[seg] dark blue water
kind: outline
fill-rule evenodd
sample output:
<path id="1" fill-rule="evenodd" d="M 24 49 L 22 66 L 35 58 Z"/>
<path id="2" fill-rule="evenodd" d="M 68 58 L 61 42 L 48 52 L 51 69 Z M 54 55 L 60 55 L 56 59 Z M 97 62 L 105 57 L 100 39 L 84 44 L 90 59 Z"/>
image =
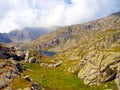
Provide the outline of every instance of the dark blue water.
<path id="1" fill-rule="evenodd" d="M 57 52 L 50 51 L 46 51 L 40 50 L 36 52 L 40 52 L 44 54 L 49 57 L 53 57 L 56 53 L 57 55 Z M 21 50 L 23 52 L 26 50 Z"/>
<path id="2" fill-rule="evenodd" d="M 48 51 L 44 51 L 40 50 L 39 52 L 43 53 L 44 54 L 49 57 L 53 57 L 56 53 L 57 52 Z"/>

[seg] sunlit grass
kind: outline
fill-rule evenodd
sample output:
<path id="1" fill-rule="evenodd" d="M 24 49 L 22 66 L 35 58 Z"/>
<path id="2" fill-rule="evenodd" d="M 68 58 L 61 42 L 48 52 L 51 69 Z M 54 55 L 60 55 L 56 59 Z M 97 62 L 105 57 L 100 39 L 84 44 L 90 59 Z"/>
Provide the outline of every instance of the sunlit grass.
<path id="1" fill-rule="evenodd" d="M 89 86 L 84 84 L 82 80 L 79 79 L 77 75 L 71 73 L 65 72 L 64 73 L 63 68 L 59 67 L 57 68 L 49 69 L 42 67 L 41 67 L 37 64 L 30 64 L 26 63 L 27 66 L 29 70 L 24 73 L 28 75 L 29 75 L 33 80 L 38 82 L 44 87 L 48 88 L 52 88 L 52 90 L 104 90 L 108 89 L 117 90 L 116 86 L 114 82 L 114 81 L 108 83 L 102 84 L 99 86 Z"/>
<path id="2" fill-rule="evenodd" d="M 23 78 L 19 77 L 19 78 L 14 79 L 12 85 L 12 90 L 22 89 L 22 90 L 27 87 L 30 87 L 30 82 L 26 80 Z"/>

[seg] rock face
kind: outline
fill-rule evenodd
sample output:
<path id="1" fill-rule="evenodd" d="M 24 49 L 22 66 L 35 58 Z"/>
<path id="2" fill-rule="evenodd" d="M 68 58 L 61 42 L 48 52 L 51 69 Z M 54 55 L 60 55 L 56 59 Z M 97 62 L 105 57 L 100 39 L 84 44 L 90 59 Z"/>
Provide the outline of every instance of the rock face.
<path id="1" fill-rule="evenodd" d="M 4 47 L 1 43 L 0 46 L 0 89 L 6 88 L 8 85 L 9 87 L 9 85 L 15 78 L 20 77 L 22 71 L 25 70 L 25 66 L 24 68 L 19 62 L 17 62 L 21 57 L 21 56 L 16 54 L 16 49 L 13 47 L 10 48 L 6 47 Z"/>
<path id="2" fill-rule="evenodd" d="M 17 68 L 15 62 L 13 63 L 13 61 L 12 60 L 6 60 L 6 61 L 4 61 L 4 67 L 2 67 L 0 68 L 0 89 L 4 88 L 8 86 L 10 82 L 12 82 L 14 78 L 14 79 L 20 76 L 20 72 L 19 72 L 19 69 L 21 66 L 18 67 Z M 0 62 L 0 64 L 3 63 L 3 62 Z M 8 69 L 6 67 L 9 67 Z M 12 67 L 11 66 L 12 66 Z M 11 67 L 11 68 L 10 67 Z"/>
<path id="3" fill-rule="evenodd" d="M 84 66 L 80 71 L 78 75 L 79 78 L 83 79 L 85 84 L 94 85 L 100 85 L 98 84 L 106 82 L 116 79 L 114 78 L 119 78 L 119 65 L 120 61 L 119 59 L 120 53 L 118 53 L 112 52 L 114 53 L 103 52 L 94 54 L 94 56 L 90 57 L 91 53 L 91 52 L 85 57 L 89 57 L 88 58 L 84 58 L 84 59 L 81 64 L 82 66 L 84 62 Z"/>
<path id="4" fill-rule="evenodd" d="M 99 85 L 101 83 L 105 83 L 110 81 L 115 80 L 117 86 L 119 90 L 120 90 L 120 80 L 119 82 L 120 78 L 120 50 L 119 43 L 120 45 L 119 40 L 120 40 L 119 35 L 120 37 L 119 30 L 118 32 L 109 34 L 109 35 L 108 37 L 106 33 L 106 35 L 104 39 L 105 40 L 99 40 L 93 44 L 92 43 L 92 47 L 89 46 L 90 42 L 91 43 L 90 41 L 86 47 L 88 49 L 84 51 L 85 54 L 84 55 L 81 59 L 79 65 L 78 63 L 78 67 L 80 68 L 79 74 L 78 72 L 78 77 L 83 80 L 85 84 L 92 85 Z"/>
<path id="5" fill-rule="evenodd" d="M 25 62 L 28 62 L 29 56 L 29 51 L 26 51 L 25 56 Z"/>
<path id="6" fill-rule="evenodd" d="M 38 52 L 32 51 L 26 51 L 25 56 L 25 62 L 34 63 L 37 61 L 36 58 L 36 56 L 39 56 Z"/>
<path id="7" fill-rule="evenodd" d="M 19 60 L 24 59 L 24 53 L 23 52 L 19 50 L 14 47 L 4 47 L 1 43 L 0 46 L 0 58 L 5 59 L 13 58 L 15 60 Z"/>
<path id="8" fill-rule="evenodd" d="M 15 47 L 8 48 L 10 47 L 4 47 L 1 43 L 0 46 L 0 90 L 12 90 L 13 81 L 18 78 L 25 79 L 25 82 L 28 82 L 26 83 L 30 85 L 26 85 L 27 87 L 21 90 L 39 90 L 41 89 L 39 84 L 34 82 L 27 76 L 23 74 L 23 71 L 27 70 L 26 69 L 26 67 L 18 61 L 21 59 L 25 60 L 24 59 L 24 55 L 22 54 L 25 54 L 19 51 L 20 50 L 13 48 Z M 30 62 L 34 62 L 34 58 L 30 58 Z M 17 90 L 16 88 L 15 90 Z"/>

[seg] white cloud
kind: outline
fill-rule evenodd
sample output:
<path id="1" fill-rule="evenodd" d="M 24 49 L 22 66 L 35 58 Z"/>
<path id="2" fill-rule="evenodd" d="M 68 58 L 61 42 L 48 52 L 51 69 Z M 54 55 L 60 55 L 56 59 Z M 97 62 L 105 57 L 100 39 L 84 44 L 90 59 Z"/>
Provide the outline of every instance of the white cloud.
<path id="1" fill-rule="evenodd" d="M 71 3 L 66 3 L 67 0 L 0 0 L 0 32 L 8 32 L 11 30 L 16 29 L 20 29 L 26 26 L 37 27 L 43 27 L 58 26 L 63 25 L 61 26 L 67 25 L 76 24 L 88 21 L 94 19 L 102 17 L 107 15 L 111 13 L 119 10 L 120 6 L 120 1 L 118 0 L 79 0 L 71 0 Z"/>

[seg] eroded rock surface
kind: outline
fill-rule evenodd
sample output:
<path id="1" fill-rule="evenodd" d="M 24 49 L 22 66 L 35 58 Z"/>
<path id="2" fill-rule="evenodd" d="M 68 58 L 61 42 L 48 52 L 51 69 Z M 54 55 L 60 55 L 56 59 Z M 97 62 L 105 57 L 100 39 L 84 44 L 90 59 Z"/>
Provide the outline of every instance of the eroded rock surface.
<path id="1" fill-rule="evenodd" d="M 82 68 L 79 73 L 78 76 L 79 78 L 83 79 L 85 84 L 94 85 L 100 85 L 98 84 L 103 83 L 114 80 L 115 79 L 117 85 L 120 90 L 120 75 L 119 77 L 120 73 L 120 69 L 119 71 L 120 65 L 120 53 L 118 52 L 96 52 L 94 55 L 93 52 L 89 52 L 88 55 L 83 58 L 83 60 L 81 60 L 80 64 L 79 64 Z"/>

